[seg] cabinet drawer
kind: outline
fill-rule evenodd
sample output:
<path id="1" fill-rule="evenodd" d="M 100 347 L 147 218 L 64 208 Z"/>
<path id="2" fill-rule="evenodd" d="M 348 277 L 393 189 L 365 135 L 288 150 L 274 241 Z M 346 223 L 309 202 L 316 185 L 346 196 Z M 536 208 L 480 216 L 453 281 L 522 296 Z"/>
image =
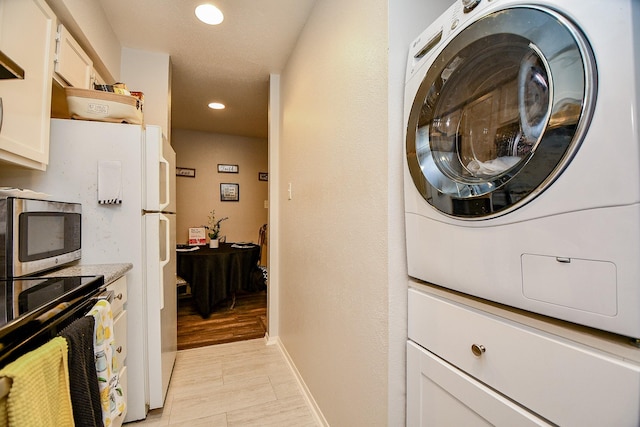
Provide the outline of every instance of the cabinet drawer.
<path id="1" fill-rule="evenodd" d="M 107 290 L 114 292 L 113 300 L 111 302 L 111 307 L 114 318 L 123 310 L 123 306 L 127 299 L 127 289 L 126 278 L 127 277 L 123 276 L 107 286 Z"/>
<path id="2" fill-rule="evenodd" d="M 553 423 L 565 426 L 602 425 L 637 426 L 640 422 L 640 367 L 606 353 L 569 340 L 438 297 L 410 288 L 408 312 L 408 334 L 410 339 L 441 358 Z M 479 357 L 472 351 L 474 344 Z"/>
<path id="3" fill-rule="evenodd" d="M 124 366 L 127 355 L 127 311 L 123 310 L 114 320 L 114 333 L 115 343 L 116 349 L 115 349 L 118 360 L 118 363 L 120 367 Z"/>

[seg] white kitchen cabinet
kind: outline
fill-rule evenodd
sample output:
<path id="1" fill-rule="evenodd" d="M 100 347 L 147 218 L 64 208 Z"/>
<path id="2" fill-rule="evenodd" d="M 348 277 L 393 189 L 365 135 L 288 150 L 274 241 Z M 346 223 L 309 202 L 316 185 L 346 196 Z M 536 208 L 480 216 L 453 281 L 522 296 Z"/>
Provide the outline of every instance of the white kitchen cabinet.
<path id="1" fill-rule="evenodd" d="M 446 362 L 409 340 L 407 347 L 407 426 L 463 426 L 467 427 L 494 426 L 551 426 L 548 423 Z"/>
<path id="2" fill-rule="evenodd" d="M 128 345 L 127 344 L 127 327 L 128 327 L 126 306 L 127 296 L 127 287 L 126 276 L 123 276 L 108 285 L 107 290 L 113 292 L 113 298 L 111 302 L 111 306 L 114 323 L 114 334 L 117 358 L 119 366 L 119 378 L 126 402 L 127 394 L 127 371 L 126 362 Z M 113 421 L 112 427 L 120 427 L 125 419 L 126 412 L 120 415 L 117 419 Z"/>
<path id="3" fill-rule="evenodd" d="M 25 70 L 25 79 L 0 79 L 0 98 L 2 98 L 2 124 L 0 130 L 0 160 L 30 168 L 44 170 L 48 162 L 49 146 L 49 130 L 54 52 L 55 48 L 56 17 L 44 0 L 0 0 L 0 50 Z"/>
<path id="4" fill-rule="evenodd" d="M 562 336 L 565 327 L 559 327 L 552 333 L 431 293 L 412 288 L 409 292 L 408 317 L 407 412 L 408 425 L 484 425 L 476 421 L 483 419 L 496 426 L 555 424 L 565 426 L 598 426 L 602 425 L 633 426 L 640 425 L 640 364 L 621 354 L 616 354 L 616 347 L 612 346 L 605 351 Z M 458 417 L 467 416 L 473 421 L 458 423 Z M 428 420 L 430 416 L 439 416 L 437 424 Z M 524 421 L 513 422 L 513 416 L 522 416 Z"/>
<path id="5" fill-rule="evenodd" d="M 59 24 L 56 39 L 56 50 L 54 71 L 56 79 L 63 86 L 70 86 L 87 89 L 92 88 L 93 68 L 93 62 L 64 26 Z"/>

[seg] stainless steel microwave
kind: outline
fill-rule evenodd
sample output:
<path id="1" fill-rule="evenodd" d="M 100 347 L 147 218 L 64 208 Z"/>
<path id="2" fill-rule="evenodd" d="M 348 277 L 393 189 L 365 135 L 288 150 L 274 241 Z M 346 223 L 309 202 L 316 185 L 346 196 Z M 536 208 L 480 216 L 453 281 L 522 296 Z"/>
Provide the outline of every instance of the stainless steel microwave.
<path id="1" fill-rule="evenodd" d="M 81 255 L 81 204 L 13 197 L 0 198 L 0 278 L 22 277 L 58 267 L 79 259 Z"/>

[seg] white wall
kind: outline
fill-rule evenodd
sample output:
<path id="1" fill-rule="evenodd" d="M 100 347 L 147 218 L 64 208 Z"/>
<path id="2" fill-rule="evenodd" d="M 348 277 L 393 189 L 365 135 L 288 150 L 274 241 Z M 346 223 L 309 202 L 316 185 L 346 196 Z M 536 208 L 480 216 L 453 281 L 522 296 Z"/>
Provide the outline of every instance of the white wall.
<path id="1" fill-rule="evenodd" d="M 171 141 L 171 103 L 171 64 L 169 54 L 156 52 L 151 52 L 127 48 L 122 48 L 121 79 L 131 91 L 140 91 L 144 93 L 144 100 L 143 109 L 144 123 L 161 126 L 165 136 Z"/>
<path id="2" fill-rule="evenodd" d="M 257 242 L 259 228 L 267 222 L 268 212 L 263 203 L 268 200 L 268 181 L 258 181 L 258 172 L 268 172 L 268 144 L 266 139 L 217 134 L 179 129 L 173 129 L 172 145 L 176 153 L 178 167 L 192 168 L 196 170 L 195 178 L 177 177 L 176 182 L 177 206 L 177 243 L 187 243 L 188 228 L 206 225 L 208 213 L 215 208 L 217 218 L 230 217 L 221 224 L 221 235 L 227 236 L 227 242 Z M 220 183 L 239 183 L 239 202 L 220 201 Z M 217 164 L 234 164 L 239 166 L 239 173 L 217 173 Z"/>
<path id="3" fill-rule="evenodd" d="M 294 51 L 281 77 L 280 194 L 280 225 L 279 336 L 330 426 L 374 426 L 387 424 L 388 350 L 388 261 L 387 104 L 387 2 L 382 0 L 318 0 Z M 292 184 L 292 200 L 287 200 L 287 184 Z"/>
<path id="4" fill-rule="evenodd" d="M 280 239 L 279 235 L 280 225 L 280 202 L 283 196 L 278 189 L 282 187 L 280 177 L 280 141 L 281 118 L 280 103 L 280 74 L 270 74 L 269 93 L 269 140 L 268 149 L 269 179 L 269 211 L 268 256 L 268 298 L 267 303 L 268 329 L 267 333 L 268 337 L 279 337 L 279 286 L 280 264 Z"/>

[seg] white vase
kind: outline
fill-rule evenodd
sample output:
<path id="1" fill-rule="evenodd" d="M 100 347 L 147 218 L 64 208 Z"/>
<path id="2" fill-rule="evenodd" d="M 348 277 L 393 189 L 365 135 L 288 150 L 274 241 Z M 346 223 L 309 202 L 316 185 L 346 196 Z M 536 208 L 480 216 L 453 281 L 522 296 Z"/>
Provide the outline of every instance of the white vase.
<path id="1" fill-rule="evenodd" d="M 211 239 L 209 242 L 209 247 L 212 248 L 218 248 L 219 246 L 219 240 L 217 239 Z"/>

